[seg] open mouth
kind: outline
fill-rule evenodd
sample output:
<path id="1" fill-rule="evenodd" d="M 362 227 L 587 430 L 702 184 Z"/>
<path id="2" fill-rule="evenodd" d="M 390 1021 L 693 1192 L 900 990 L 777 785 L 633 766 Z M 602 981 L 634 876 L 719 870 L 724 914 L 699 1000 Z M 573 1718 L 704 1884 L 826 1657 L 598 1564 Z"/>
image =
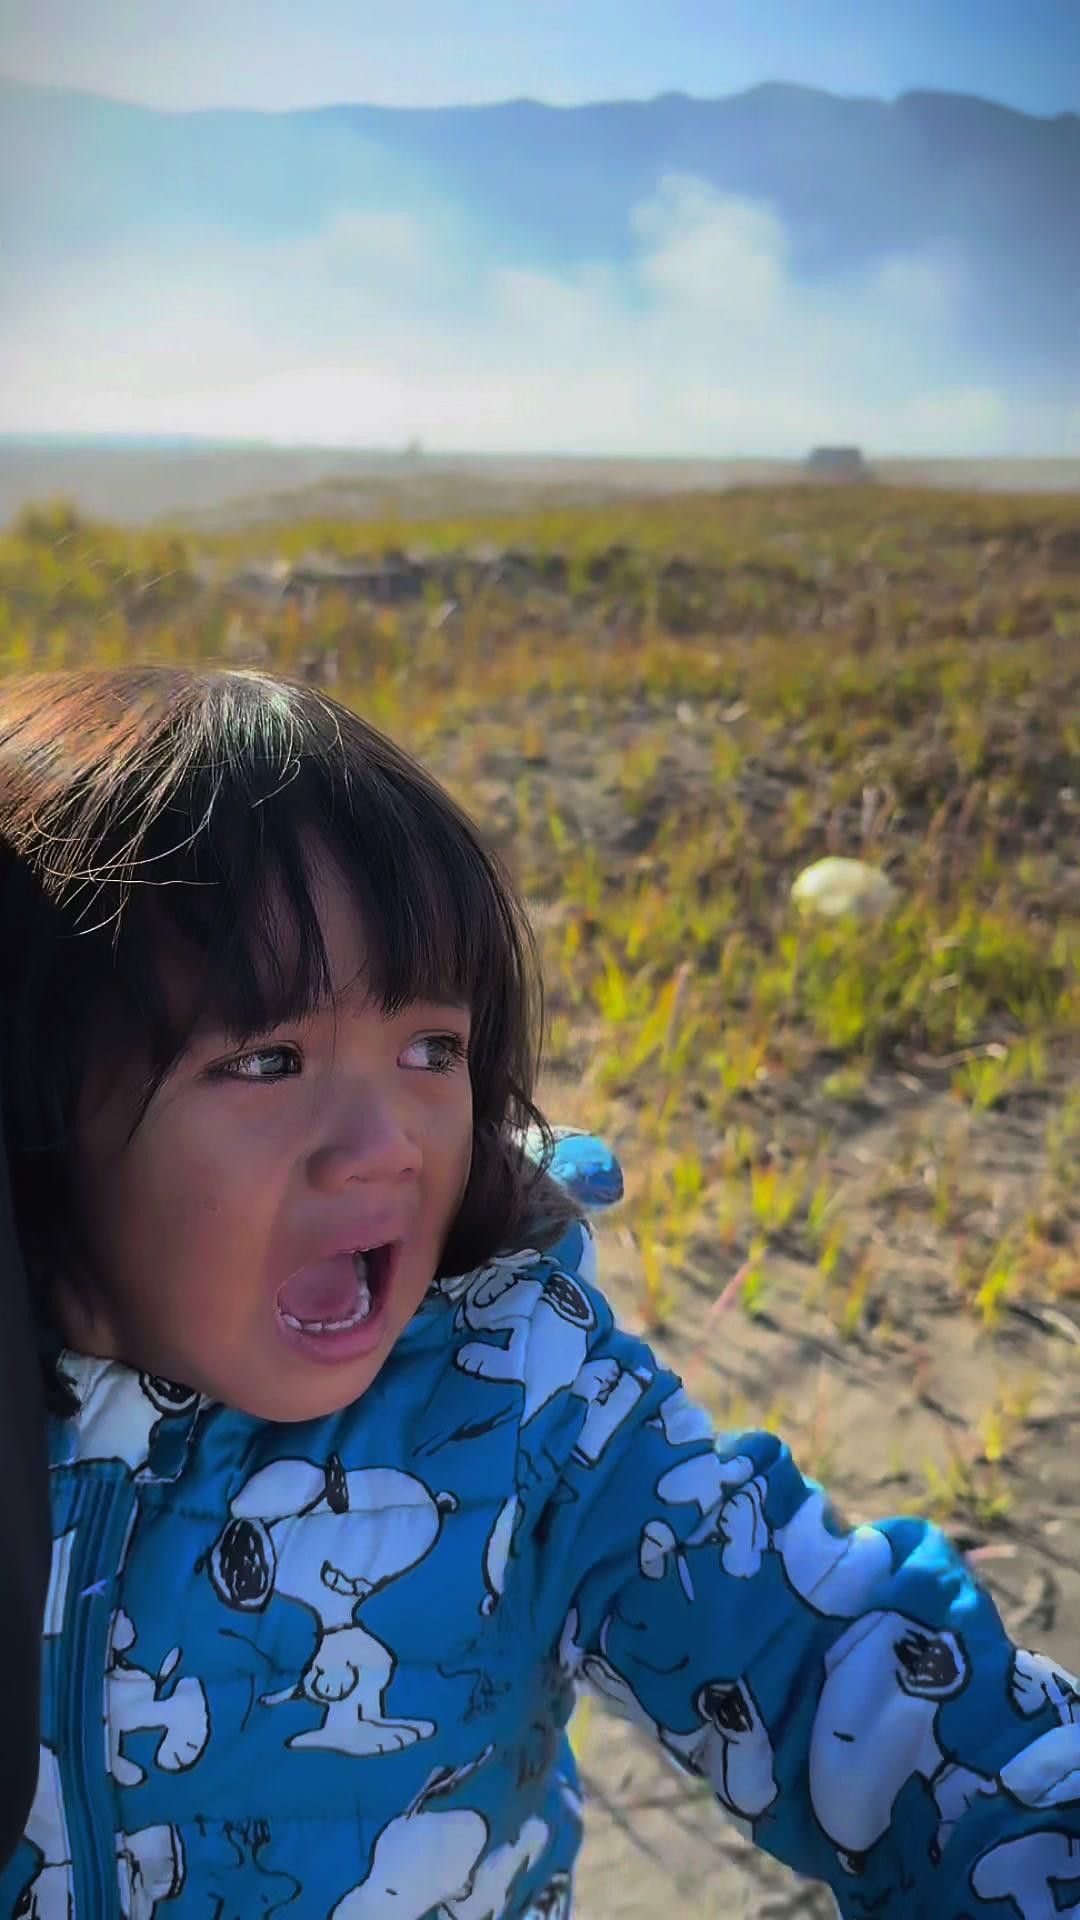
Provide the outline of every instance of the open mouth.
<path id="1" fill-rule="evenodd" d="M 341 1596 L 353 1599 L 360 1599 L 366 1597 L 373 1591 L 371 1582 L 362 1576 L 350 1576 L 332 1565 L 329 1560 L 325 1560 L 321 1570 L 321 1580 L 328 1589 Z"/>
<path id="2" fill-rule="evenodd" d="M 325 1288 L 318 1310 L 298 1311 L 286 1305 L 280 1295 L 277 1304 L 278 1320 L 295 1335 L 307 1338 L 326 1339 L 354 1333 L 377 1319 L 389 1293 L 400 1257 L 402 1242 L 391 1242 L 379 1246 L 340 1255 L 320 1264 L 326 1269 L 333 1267 L 337 1271 L 324 1274 Z"/>

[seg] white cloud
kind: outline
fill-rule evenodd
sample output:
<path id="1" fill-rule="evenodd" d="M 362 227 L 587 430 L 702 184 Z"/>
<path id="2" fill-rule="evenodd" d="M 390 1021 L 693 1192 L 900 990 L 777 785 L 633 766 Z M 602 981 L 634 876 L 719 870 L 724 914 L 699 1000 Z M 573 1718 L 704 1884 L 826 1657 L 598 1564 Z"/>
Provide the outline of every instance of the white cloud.
<path id="1" fill-rule="evenodd" d="M 633 214 L 631 260 L 558 273 L 490 261 L 460 220 L 345 212 L 316 233 L 273 244 L 225 245 L 220 235 L 196 231 L 101 262 L 94 277 L 72 271 L 22 289 L 0 332 L 6 374 L 0 420 L 6 429 L 190 433 L 328 444 L 398 444 L 415 437 L 432 449 L 793 456 L 820 440 L 856 441 L 876 453 L 1061 454 L 1080 451 L 1080 419 L 1051 395 L 1038 408 L 969 369 L 958 322 L 964 280 L 956 261 L 923 253 L 894 258 L 842 284 L 808 283 L 793 270 L 784 227 L 772 209 L 723 196 L 696 179 L 671 175 Z"/>

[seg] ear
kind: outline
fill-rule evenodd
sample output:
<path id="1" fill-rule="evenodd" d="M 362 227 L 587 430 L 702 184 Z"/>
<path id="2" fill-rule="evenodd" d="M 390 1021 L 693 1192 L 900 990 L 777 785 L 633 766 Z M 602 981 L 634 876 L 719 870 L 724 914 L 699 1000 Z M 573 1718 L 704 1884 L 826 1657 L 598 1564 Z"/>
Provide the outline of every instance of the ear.
<path id="1" fill-rule="evenodd" d="M 255 1473 L 230 1503 L 230 1509 L 235 1517 L 271 1521 L 300 1513 L 313 1505 L 325 1495 L 327 1483 L 327 1466 L 300 1459 L 281 1459 L 273 1462 Z"/>
<path id="2" fill-rule="evenodd" d="M 219 1597 L 229 1606 L 237 1610 L 249 1612 L 263 1611 L 273 1593 L 276 1562 L 272 1539 L 265 1525 L 257 1520 L 231 1519 L 215 1542 L 209 1558 L 209 1571 L 212 1584 Z M 201 1561 L 198 1570 L 206 1563 Z"/>

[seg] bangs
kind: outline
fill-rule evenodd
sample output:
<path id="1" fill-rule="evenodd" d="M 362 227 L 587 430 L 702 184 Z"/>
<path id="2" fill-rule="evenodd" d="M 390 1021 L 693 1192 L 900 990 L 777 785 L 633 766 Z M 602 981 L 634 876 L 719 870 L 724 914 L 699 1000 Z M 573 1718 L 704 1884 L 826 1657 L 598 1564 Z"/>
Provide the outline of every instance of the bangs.
<path id="1" fill-rule="evenodd" d="M 419 1000 L 474 1008 L 482 993 L 484 940 L 491 931 L 491 898 L 484 879 L 450 842 L 440 847 L 405 819 L 390 836 L 384 820 L 333 815 L 333 796 L 310 779 L 293 783 L 287 805 L 255 803 L 231 782 L 217 792 L 213 817 L 182 854 L 172 853 L 170 878 L 129 893 L 114 951 L 114 967 L 131 1005 L 144 1007 L 159 1028 L 181 1036 L 212 1025 L 240 1041 L 325 1010 L 341 999 L 345 984 L 332 979 L 320 918 L 319 891 L 330 874 L 341 880 L 362 926 L 353 979 L 387 1019 Z M 197 980 L 194 1002 L 185 1006 L 181 1025 L 163 983 L 177 958 L 186 981 Z"/>
<path id="2" fill-rule="evenodd" d="M 238 1043 L 336 1007 L 347 987 L 357 989 L 389 1020 L 417 1001 L 460 1006 L 472 1014 L 471 1054 L 481 1062 L 488 1039 L 527 990 L 517 942 L 531 935 L 514 917 L 493 862 L 466 816 L 420 768 L 346 710 L 306 691 L 284 697 L 254 677 L 203 708 L 198 738 L 164 803 L 143 819 L 137 847 L 129 842 L 124 873 L 103 890 L 117 889 L 110 966 L 114 999 L 125 1031 L 150 1057 L 154 1091 L 200 1031 L 219 1030 Z M 333 981 L 318 909 L 319 882 L 330 874 L 339 878 L 359 918 L 362 944 L 350 982 Z"/>
<path id="3" fill-rule="evenodd" d="M 40 1323 L 54 1327 L 55 1289 L 61 1280 L 89 1301 L 106 1286 L 87 1248 L 80 1169 L 84 1089 L 106 1087 L 132 1063 L 141 1084 L 129 1144 L 159 1088 L 202 1029 L 214 1028 L 242 1044 L 361 994 L 389 1020 L 421 1001 L 468 1009 L 473 1148 L 467 1186 L 441 1251 L 435 1278 L 469 1272 L 510 1248 L 552 1246 L 582 1206 L 545 1171 L 555 1142 L 534 1096 L 542 1044 L 544 994 L 535 936 L 513 882 L 468 815 L 423 765 L 354 711 L 310 686 L 249 670 L 136 665 L 8 676 L 0 703 L 0 921 L 18 934 L 0 945 L 0 1107 L 19 1235 Z M 342 982 L 328 951 L 319 911 L 326 882 L 337 879 L 357 917 L 356 969 Z M 71 1413 L 70 1390 L 44 1365 L 46 1395 L 55 1412 Z M 544 1156 L 535 1165 L 520 1143 L 530 1126 L 543 1136 Z"/>

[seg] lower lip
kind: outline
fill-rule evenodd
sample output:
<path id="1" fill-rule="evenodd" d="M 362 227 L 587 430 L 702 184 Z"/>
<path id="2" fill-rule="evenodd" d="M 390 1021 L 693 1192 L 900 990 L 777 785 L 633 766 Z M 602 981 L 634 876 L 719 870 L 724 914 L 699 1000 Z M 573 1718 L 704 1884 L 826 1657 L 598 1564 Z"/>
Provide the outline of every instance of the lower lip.
<path id="1" fill-rule="evenodd" d="M 395 1243 L 380 1255 L 380 1268 L 375 1302 L 368 1317 L 354 1326 L 334 1331 L 308 1332 L 287 1323 L 278 1310 L 274 1316 L 277 1332 L 283 1343 L 293 1351 L 321 1364 L 335 1365 L 370 1354 L 379 1344 L 385 1332 L 387 1308 L 401 1262 L 401 1243 Z"/>

